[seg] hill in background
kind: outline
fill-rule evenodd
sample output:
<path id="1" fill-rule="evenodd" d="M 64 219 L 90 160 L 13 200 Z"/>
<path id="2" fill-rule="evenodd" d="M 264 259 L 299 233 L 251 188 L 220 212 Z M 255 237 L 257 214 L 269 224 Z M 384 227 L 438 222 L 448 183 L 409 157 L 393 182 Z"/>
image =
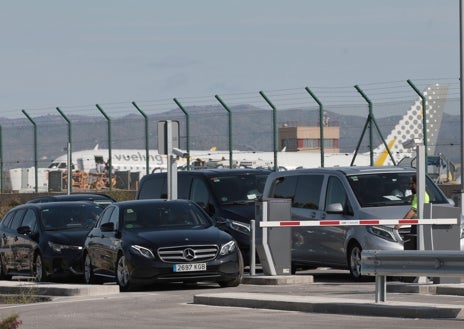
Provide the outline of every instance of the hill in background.
<path id="1" fill-rule="evenodd" d="M 249 106 L 239 106 L 232 109 L 232 131 L 233 149 L 240 150 L 273 151 L 272 122 L 272 111 Z M 214 146 L 219 150 L 228 150 L 228 116 L 224 109 L 215 106 L 189 107 L 190 150 L 209 149 Z M 34 165 L 34 128 L 27 119 L 18 119 L 0 119 L 2 130 L 2 149 L 4 169 L 16 167 L 29 167 Z M 54 158 L 65 153 L 68 139 L 68 124 L 59 114 L 33 118 L 37 125 L 37 144 L 39 167 L 47 167 Z M 94 148 L 97 144 L 101 148 L 108 148 L 108 122 L 101 116 L 68 115 L 71 121 L 72 151 Z M 145 124 L 141 115 L 131 114 L 123 117 L 111 120 L 111 138 L 112 148 L 145 149 Z M 366 121 L 365 117 L 346 115 L 328 111 L 330 125 L 340 126 L 340 152 L 353 152 L 356 148 Z M 460 161 L 459 139 L 460 116 L 443 114 L 442 127 L 438 139 L 437 152 L 442 153 L 455 163 Z M 181 148 L 186 148 L 186 122 L 184 114 L 178 110 L 174 110 L 149 116 L 149 148 L 157 149 L 157 121 L 162 120 L 178 120 L 180 124 Z M 297 109 L 277 111 L 278 127 L 284 124 L 293 125 L 319 125 L 319 111 Z M 376 121 L 385 139 L 402 116 L 382 117 Z M 369 139 L 366 130 L 359 152 L 367 152 Z M 374 135 L 374 146 L 380 145 L 381 140 L 375 130 Z"/>

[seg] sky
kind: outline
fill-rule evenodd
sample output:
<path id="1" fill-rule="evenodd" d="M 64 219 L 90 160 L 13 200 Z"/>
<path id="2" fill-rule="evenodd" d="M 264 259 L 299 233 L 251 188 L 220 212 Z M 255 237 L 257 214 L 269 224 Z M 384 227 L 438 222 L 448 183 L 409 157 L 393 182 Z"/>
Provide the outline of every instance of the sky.
<path id="1" fill-rule="evenodd" d="M 0 117 L 12 118 L 22 116 L 21 108 L 33 114 L 52 112 L 58 106 L 65 108 L 86 108 L 97 103 L 129 103 L 137 100 L 160 102 L 178 99 L 210 97 L 213 103 L 214 95 L 231 95 L 300 88 L 310 85 L 324 87 L 346 87 L 411 80 L 446 80 L 459 83 L 459 0 L 393 0 L 383 1 L 361 0 L 239 0 L 231 1 L 209 0 L 141 0 L 133 1 L 111 0 L 87 1 L 45 0 L 1 1 L 0 8 Z"/>

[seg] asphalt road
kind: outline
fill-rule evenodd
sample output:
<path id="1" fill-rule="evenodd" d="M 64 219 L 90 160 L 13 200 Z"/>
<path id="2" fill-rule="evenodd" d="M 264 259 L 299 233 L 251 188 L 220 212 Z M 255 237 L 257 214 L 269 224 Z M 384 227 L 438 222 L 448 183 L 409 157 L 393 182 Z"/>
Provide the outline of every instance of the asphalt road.
<path id="1" fill-rule="evenodd" d="M 64 297 L 54 298 L 53 301 L 20 305 L 0 304 L 0 316 L 4 317 L 15 312 L 23 322 L 20 328 L 181 328 L 200 328 L 204 329 L 237 328 L 269 329 L 274 328 L 435 328 L 464 328 L 464 319 L 413 319 L 310 313 L 234 307 L 224 307 L 193 304 L 193 296 L 198 294 L 230 292 L 253 292 L 295 295 L 334 296 L 345 298 L 364 298 L 370 301 L 374 300 L 374 282 L 370 280 L 365 282 L 351 282 L 345 272 L 320 270 L 314 273 L 315 282 L 311 284 L 285 285 L 251 285 L 243 284 L 235 288 L 220 288 L 215 285 L 181 285 L 175 284 L 153 287 L 138 291 L 98 297 Z M 414 300 L 432 304 L 441 303 L 464 305 L 464 296 L 440 296 L 417 294 L 393 294 L 388 294 L 388 301 Z"/>

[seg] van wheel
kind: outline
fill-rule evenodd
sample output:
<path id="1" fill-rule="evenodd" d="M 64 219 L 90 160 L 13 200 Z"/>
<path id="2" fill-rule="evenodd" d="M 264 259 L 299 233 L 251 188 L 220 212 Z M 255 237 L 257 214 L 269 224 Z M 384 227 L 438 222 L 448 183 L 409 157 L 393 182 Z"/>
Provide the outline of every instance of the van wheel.
<path id="1" fill-rule="evenodd" d="M 355 280 L 360 280 L 361 278 L 361 253 L 362 249 L 360 245 L 356 242 L 355 242 L 350 245 L 350 246 L 348 250 L 348 256 L 347 254 L 349 268 L 351 277 Z"/>

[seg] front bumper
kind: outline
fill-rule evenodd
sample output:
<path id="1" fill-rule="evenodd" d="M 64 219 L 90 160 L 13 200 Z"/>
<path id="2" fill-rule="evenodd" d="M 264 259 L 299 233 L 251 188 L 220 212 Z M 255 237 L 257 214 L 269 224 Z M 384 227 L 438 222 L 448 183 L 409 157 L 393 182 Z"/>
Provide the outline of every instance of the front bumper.
<path id="1" fill-rule="evenodd" d="M 242 270 L 239 259 L 239 254 L 235 253 L 217 258 L 206 262 L 206 271 L 182 272 L 174 272 L 174 267 L 175 263 L 169 263 L 163 262 L 158 259 L 149 259 L 139 255 L 129 252 L 126 257 L 132 281 L 138 283 L 148 284 L 152 283 L 167 282 L 220 282 L 233 280 L 240 276 Z M 186 261 L 184 264 L 188 264 Z"/>
<path id="2" fill-rule="evenodd" d="M 82 251 L 78 250 L 65 250 L 58 253 L 53 251 L 49 251 L 48 253 L 43 255 L 43 259 L 46 272 L 47 276 L 59 278 L 78 276 L 83 275 L 83 263 L 82 259 L 83 255 Z"/>

